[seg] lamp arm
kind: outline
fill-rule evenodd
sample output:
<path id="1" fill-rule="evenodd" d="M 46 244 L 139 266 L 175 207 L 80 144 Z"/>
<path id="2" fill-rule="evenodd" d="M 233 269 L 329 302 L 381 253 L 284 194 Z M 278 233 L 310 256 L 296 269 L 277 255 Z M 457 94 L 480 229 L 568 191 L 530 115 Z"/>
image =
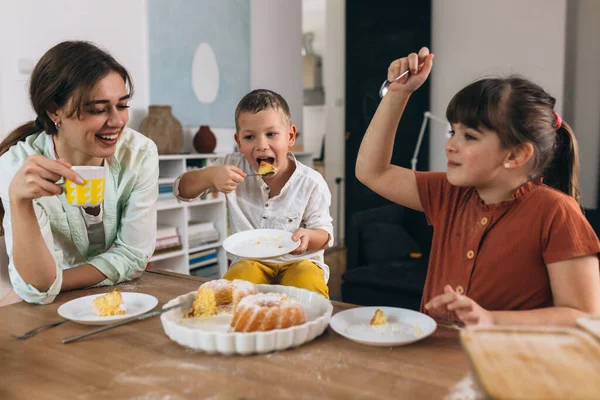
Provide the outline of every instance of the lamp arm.
<path id="1" fill-rule="evenodd" d="M 427 125 L 429 119 L 449 125 L 447 121 L 434 115 L 431 112 L 427 111 L 424 112 L 424 116 L 423 120 L 414 152 L 413 156 L 411 160 L 411 169 L 416 172 L 416 167 L 418 159 L 418 156 Z"/>
<path id="2" fill-rule="evenodd" d="M 416 145 L 413 156 L 411 160 L 411 169 L 416 172 L 416 166 L 418 159 L 418 155 L 427 125 L 428 119 L 432 117 L 430 113 L 425 111 L 423 120 Z"/>

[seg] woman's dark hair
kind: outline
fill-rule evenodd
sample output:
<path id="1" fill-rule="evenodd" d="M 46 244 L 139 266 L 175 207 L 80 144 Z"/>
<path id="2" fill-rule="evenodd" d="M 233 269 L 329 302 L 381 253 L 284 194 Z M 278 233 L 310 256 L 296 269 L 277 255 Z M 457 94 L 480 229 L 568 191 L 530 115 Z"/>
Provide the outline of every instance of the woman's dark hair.
<path id="1" fill-rule="evenodd" d="M 33 134 L 41 132 L 51 135 L 57 134 L 57 129 L 47 113 L 50 108 L 62 108 L 71 100 L 71 108 L 68 116 L 81 115 L 83 105 L 89 100 L 88 95 L 97 83 L 112 72 L 116 72 L 123 78 L 131 97 L 133 93 L 133 86 L 131 78 L 126 69 L 113 58 L 110 54 L 91 43 L 83 41 L 65 41 L 49 49 L 41 58 L 36 65 L 31 75 L 29 87 L 30 101 L 37 116 L 36 120 L 28 122 L 11 132 L 0 144 L 0 156 L 6 152 L 15 144 Z M 2 223 L 4 215 L 4 209 L 0 200 L 0 235 L 4 234 Z"/>
<path id="2" fill-rule="evenodd" d="M 580 194 L 578 178 L 579 164 L 577 140 L 570 126 L 564 120 L 557 129 L 557 120 L 554 110 L 556 100 L 538 85 L 518 76 L 511 76 L 507 78 L 483 79 L 475 82 L 462 89 L 451 99 L 446 111 L 446 117 L 450 123 L 460 123 L 473 129 L 485 128 L 497 132 L 503 148 L 512 148 L 530 142 L 534 149 L 531 179 L 543 177 L 544 183 L 573 197 L 580 203 Z"/>

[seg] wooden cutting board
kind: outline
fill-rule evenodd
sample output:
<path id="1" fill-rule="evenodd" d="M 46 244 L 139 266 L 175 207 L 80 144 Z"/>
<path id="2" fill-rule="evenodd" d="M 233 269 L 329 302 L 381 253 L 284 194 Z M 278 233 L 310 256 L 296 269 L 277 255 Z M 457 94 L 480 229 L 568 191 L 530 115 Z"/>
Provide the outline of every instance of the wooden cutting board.
<path id="1" fill-rule="evenodd" d="M 476 327 L 463 329 L 461 333 L 461 342 L 469 356 L 480 383 L 489 396 L 496 399 L 600 399 L 600 344 L 584 332 L 569 328 L 537 327 Z"/>

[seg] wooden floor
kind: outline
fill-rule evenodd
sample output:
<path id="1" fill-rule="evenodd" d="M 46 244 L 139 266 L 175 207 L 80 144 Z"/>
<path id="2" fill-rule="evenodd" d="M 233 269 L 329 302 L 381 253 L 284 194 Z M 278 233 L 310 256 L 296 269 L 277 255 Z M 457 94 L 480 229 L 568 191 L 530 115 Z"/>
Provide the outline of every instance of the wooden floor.
<path id="1" fill-rule="evenodd" d="M 329 266 L 330 272 L 330 276 L 328 284 L 330 292 L 330 299 L 340 301 L 341 299 L 341 277 L 346 270 L 347 260 L 347 251 L 344 247 L 339 249 L 332 249 L 325 252 L 325 263 Z"/>

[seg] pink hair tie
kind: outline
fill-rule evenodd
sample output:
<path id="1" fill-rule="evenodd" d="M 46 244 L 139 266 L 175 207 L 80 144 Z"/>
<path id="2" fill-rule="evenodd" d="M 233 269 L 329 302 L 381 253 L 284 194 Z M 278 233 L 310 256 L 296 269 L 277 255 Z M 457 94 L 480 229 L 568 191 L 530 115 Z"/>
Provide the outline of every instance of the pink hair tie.
<path id="1" fill-rule="evenodd" d="M 562 119 L 558 113 L 554 112 L 553 112 L 555 119 L 554 129 L 557 130 L 562 126 Z"/>

